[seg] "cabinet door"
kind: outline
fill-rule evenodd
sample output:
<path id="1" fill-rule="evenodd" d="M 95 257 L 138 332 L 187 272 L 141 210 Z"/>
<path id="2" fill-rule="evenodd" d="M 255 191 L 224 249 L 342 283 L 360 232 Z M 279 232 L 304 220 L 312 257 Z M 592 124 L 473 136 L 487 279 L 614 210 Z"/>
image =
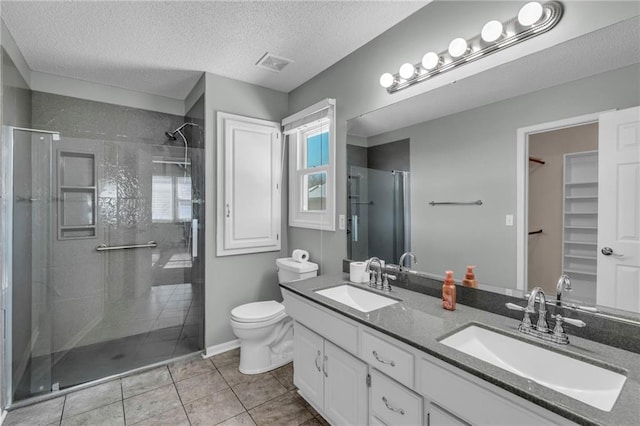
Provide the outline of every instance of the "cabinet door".
<path id="1" fill-rule="evenodd" d="M 304 397 L 308 401 L 320 409 L 323 409 L 323 375 L 322 371 L 323 355 L 323 338 L 296 322 L 294 327 L 294 383 L 298 388 Z"/>
<path id="2" fill-rule="evenodd" d="M 218 214 L 217 255 L 221 256 L 280 250 L 281 244 L 279 237 L 280 229 L 281 202 L 280 198 L 281 138 L 278 123 L 218 112 Z"/>
<path id="3" fill-rule="evenodd" d="M 330 342 L 325 341 L 324 349 L 325 353 L 323 368 L 325 377 L 324 398 L 324 411 L 331 423 L 343 425 L 363 425 L 367 423 L 367 387 L 366 383 L 367 365 Z"/>
<path id="4" fill-rule="evenodd" d="M 428 426 L 468 426 L 468 423 L 461 420 L 449 413 L 443 409 L 433 404 L 429 405 L 428 422 Z"/>

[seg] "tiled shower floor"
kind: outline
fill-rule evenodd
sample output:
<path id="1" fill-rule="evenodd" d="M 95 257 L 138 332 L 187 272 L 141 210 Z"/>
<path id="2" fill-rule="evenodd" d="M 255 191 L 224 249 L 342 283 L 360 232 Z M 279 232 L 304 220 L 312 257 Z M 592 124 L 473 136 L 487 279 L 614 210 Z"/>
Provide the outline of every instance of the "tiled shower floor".
<path id="1" fill-rule="evenodd" d="M 193 292 L 191 284 L 176 284 L 152 287 L 149 292 L 137 298 L 128 299 L 108 307 L 100 323 L 89 334 L 85 336 L 78 346 L 70 350 L 32 359 L 31 364 L 33 371 L 24 375 L 25 379 L 32 379 L 32 384 L 21 384 L 15 398 L 21 399 L 30 396 L 31 392 L 38 394 L 38 389 L 47 390 L 55 383 L 62 389 L 135 369 L 202 350 L 201 338 L 202 330 L 200 292 Z"/>
<path id="2" fill-rule="evenodd" d="M 291 363 L 273 371 L 257 375 L 243 375 L 238 370 L 240 350 L 236 349 L 207 359 L 192 359 L 112 381 L 28 407 L 9 412 L 5 425 L 200 425 L 303 425 L 307 426 L 328 424 L 298 395 L 293 382 L 293 368 Z"/>

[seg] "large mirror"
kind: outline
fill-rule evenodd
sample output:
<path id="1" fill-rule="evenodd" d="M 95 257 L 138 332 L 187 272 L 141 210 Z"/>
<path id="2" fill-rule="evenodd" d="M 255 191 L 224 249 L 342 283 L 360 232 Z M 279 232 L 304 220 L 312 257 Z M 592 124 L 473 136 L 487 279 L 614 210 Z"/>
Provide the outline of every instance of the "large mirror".
<path id="1" fill-rule="evenodd" d="M 396 265 L 402 252 L 413 251 L 418 261 L 412 268 L 435 278 L 443 278 L 445 270 L 453 270 L 457 280 L 462 279 L 467 265 L 476 265 L 476 278 L 481 287 L 513 295 L 523 294 L 536 285 L 554 298 L 559 275 L 569 275 L 573 290 L 563 294 L 563 301 L 611 312 L 640 312 L 640 264 L 629 266 L 622 276 L 606 278 L 598 268 L 598 259 L 605 244 L 600 234 L 603 221 L 613 221 L 616 214 L 637 227 L 635 235 L 628 235 L 640 249 L 640 208 L 633 199 L 622 211 L 613 211 L 598 200 L 599 173 L 616 173 L 612 160 L 598 158 L 602 141 L 600 113 L 640 106 L 640 54 L 637 42 L 624 35 L 638 20 L 630 20 L 607 28 L 429 92 L 349 120 L 347 142 L 347 244 L 349 259 L 363 260 L 375 255 Z M 638 185 L 636 176 L 629 184 Z"/>

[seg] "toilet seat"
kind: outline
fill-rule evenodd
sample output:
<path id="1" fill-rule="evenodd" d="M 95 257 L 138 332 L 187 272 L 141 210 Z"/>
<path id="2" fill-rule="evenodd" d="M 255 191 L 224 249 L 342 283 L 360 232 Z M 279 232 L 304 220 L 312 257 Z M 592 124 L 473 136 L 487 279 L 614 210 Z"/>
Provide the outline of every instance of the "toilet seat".
<path id="1" fill-rule="evenodd" d="M 240 323 L 259 323 L 281 318 L 286 316 L 285 308 L 284 305 L 275 301 L 263 301 L 245 304 L 232 309 L 231 314 L 232 321 L 233 320 Z"/>

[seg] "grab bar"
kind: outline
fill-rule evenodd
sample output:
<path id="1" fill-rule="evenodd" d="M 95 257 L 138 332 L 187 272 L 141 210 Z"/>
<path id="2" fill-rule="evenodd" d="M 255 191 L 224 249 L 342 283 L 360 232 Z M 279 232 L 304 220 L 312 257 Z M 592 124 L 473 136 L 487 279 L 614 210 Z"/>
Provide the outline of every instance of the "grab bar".
<path id="1" fill-rule="evenodd" d="M 478 201 L 466 202 L 440 202 L 432 201 L 428 203 L 432 206 L 441 205 L 481 205 L 484 203 L 480 200 L 476 200 Z"/>
<path id="2" fill-rule="evenodd" d="M 149 241 L 148 243 L 144 244 L 131 245 L 113 246 L 109 246 L 105 243 L 100 244 L 96 246 L 96 251 L 107 251 L 124 249 L 145 248 L 153 248 L 157 247 L 157 243 L 154 241 Z"/>

